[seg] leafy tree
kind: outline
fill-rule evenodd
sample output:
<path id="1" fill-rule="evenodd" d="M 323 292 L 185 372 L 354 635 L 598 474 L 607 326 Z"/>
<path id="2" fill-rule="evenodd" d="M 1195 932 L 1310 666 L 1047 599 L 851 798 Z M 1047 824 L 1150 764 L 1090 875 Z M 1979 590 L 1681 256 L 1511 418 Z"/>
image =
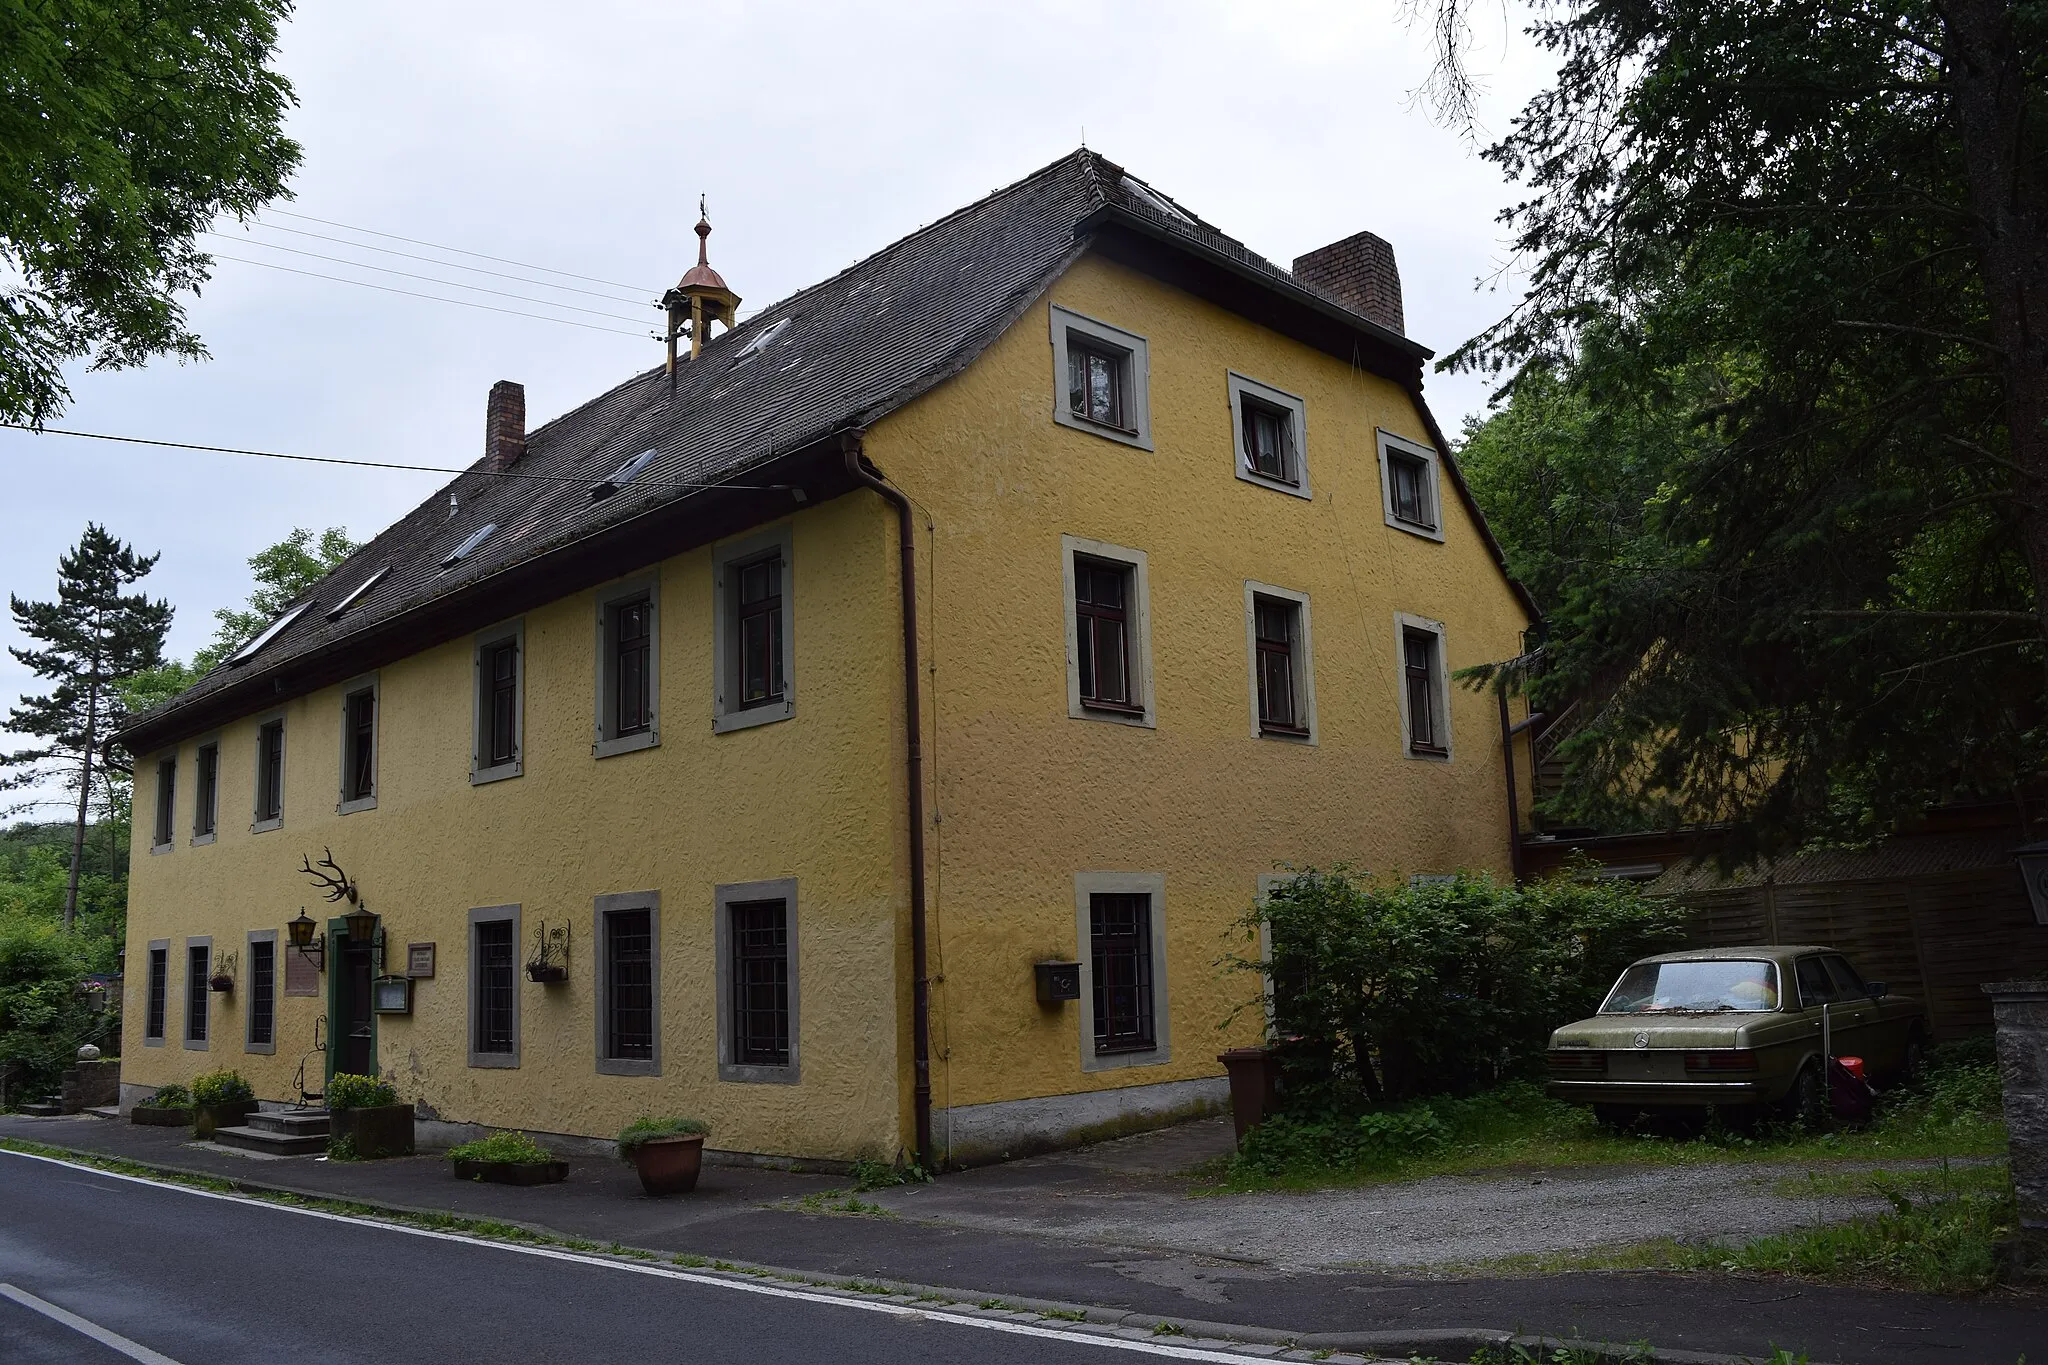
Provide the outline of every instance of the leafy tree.
<path id="1" fill-rule="evenodd" d="M 71 1063 L 80 1042 L 98 1034 L 93 1013 L 79 993 L 84 971 L 73 941 L 50 926 L 23 919 L 0 917 L 0 1086 L 12 1091 L 48 1089 Z"/>
<path id="2" fill-rule="evenodd" d="M 16 627 L 43 649 L 9 649 L 18 661 L 55 686 L 43 696 L 24 696 L 9 716 L 9 729 L 44 740 L 44 744 L 0 757 L 0 767 L 14 770 L 0 783 L 16 789 L 60 773 L 77 796 L 63 923 L 67 933 L 74 923 L 101 743 L 118 728 L 126 713 L 119 690 L 120 681 L 162 662 L 162 644 L 173 614 L 168 602 L 122 591 L 150 573 L 157 556 L 140 557 L 97 524 L 89 524 L 79 544 L 60 559 L 58 600 L 33 603 L 10 596 Z"/>
<path id="3" fill-rule="evenodd" d="M 124 368 L 163 354 L 202 359 L 204 346 L 186 324 L 179 294 L 199 289 L 211 263 L 194 238 L 223 212 L 245 218 L 281 193 L 300 159 L 300 146 L 281 134 L 282 117 L 294 101 L 288 81 L 268 68 L 290 0 L 0 0 L 0 253 L 0 272 L 21 277 L 0 294 L 0 421 L 38 426 L 61 410 L 69 396 L 61 367 L 88 356 L 94 369 Z"/>
<path id="4" fill-rule="evenodd" d="M 1505 216 L 1533 272 L 1524 304 L 1452 359 L 1507 374 L 1511 406 L 1473 438 L 1473 465 L 1550 617 L 1550 642 L 1518 669 L 1547 708 L 1576 697 L 1585 727 L 1566 747 L 1580 800 L 1618 822 L 1652 807 L 1735 822 L 1738 855 L 1825 834 L 1873 835 L 1935 801 L 2012 794 L 2048 763 L 2043 641 L 2048 595 L 2048 114 L 2048 4 L 2040 0 L 1568 0 L 1532 31 L 1561 61 L 1557 79 L 1485 154 L 1532 188 Z M 1566 501 L 1598 525 L 1573 549 L 1496 500 L 1541 488 L 1545 478 L 1580 480 Z M 1568 452 L 1544 414 L 1568 413 L 1590 445 Z"/>
<path id="5" fill-rule="evenodd" d="M 210 671 L 255 636 L 289 606 L 359 548 L 339 527 L 326 529 L 316 540 L 308 528 L 295 528 L 287 537 L 252 556 L 248 562 L 256 582 L 244 608 L 220 608 L 215 611 L 217 626 L 214 642 L 196 653 L 186 684 Z"/>

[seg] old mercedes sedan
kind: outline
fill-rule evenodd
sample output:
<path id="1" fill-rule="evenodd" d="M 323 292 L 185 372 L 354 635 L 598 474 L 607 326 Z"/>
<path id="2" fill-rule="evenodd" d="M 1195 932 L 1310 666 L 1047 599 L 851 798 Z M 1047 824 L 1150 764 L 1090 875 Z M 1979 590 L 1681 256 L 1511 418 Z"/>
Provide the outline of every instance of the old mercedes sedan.
<path id="1" fill-rule="evenodd" d="M 1917 1001 L 1891 994 L 1884 982 L 1866 982 L 1842 953 L 1819 945 L 1776 945 L 1689 951 L 1647 958 L 1626 968 L 1596 1015 L 1555 1030 L 1546 1056 L 1549 1092 L 1556 1097 L 1590 1105 L 1603 1122 L 1624 1125 L 1644 1113 L 1716 1107 L 1791 1120 L 1823 1118 L 1828 1101 L 1823 1046 L 1835 1057 L 1861 1057 L 1868 1077 L 1882 1087 L 1915 1073 L 1927 1041 L 1923 1012 Z"/>

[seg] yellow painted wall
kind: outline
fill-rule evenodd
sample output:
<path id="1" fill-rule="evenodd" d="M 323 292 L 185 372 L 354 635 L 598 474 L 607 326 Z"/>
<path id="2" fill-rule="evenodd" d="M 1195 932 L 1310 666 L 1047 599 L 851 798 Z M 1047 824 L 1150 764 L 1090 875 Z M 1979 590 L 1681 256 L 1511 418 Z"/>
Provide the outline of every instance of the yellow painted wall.
<path id="1" fill-rule="evenodd" d="M 1453 685 L 1450 763 L 1405 758 L 1397 700 L 1396 611 L 1444 621 L 1451 669 L 1517 654 L 1527 619 L 1447 479 L 1441 493 L 1446 538 L 1440 545 L 1385 525 L 1374 429 L 1430 444 L 1421 418 L 1401 388 L 1120 266 L 1087 256 L 1052 287 L 1049 301 L 1148 339 L 1153 452 L 1056 424 L 1049 305 L 1042 299 L 971 368 L 871 431 L 866 453 L 937 525 L 920 546 L 923 635 L 932 688 L 927 755 L 932 775 L 935 1088 L 940 1108 L 1217 1075 L 1220 1047 L 1256 1040 L 1256 1011 L 1227 1035 L 1216 1026 L 1254 987 L 1252 978 L 1218 973 L 1228 928 L 1275 864 L 1349 861 L 1380 874 L 1509 868 L 1505 786 L 1495 700 Z M 1077 1006 L 1043 1008 L 1034 1000 L 1032 961 L 1078 956 L 1074 874 L 1085 870 L 1164 873 L 1172 1041 L 1170 1062 L 1084 1074 Z M 1148 552 L 1157 729 L 1068 717 L 1061 534 Z M 1314 747 L 1254 737 L 1244 611 L 1247 578 L 1309 594 L 1319 744 Z M 1237 479 L 1226 376 L 1231 369 L 1305 399 L 1310 502 Z"/>
<path id="2" fill-rule="evenodd" d="M 713 1147 L 840 1157 L 896 1154 L 900 1111 L 895 1064 L 899 932 L 905 875 L 900 769 L 900 656 L 892 525 L 880 500 L 864 495 L 805 510 L 793 517 L 795 717 L 719 736 L 712 733 L 713 550 L 700 548 L 659 565 L 659 746 L 598 761 L 592 754 L 597 592 L 582 592 L 526 615 L 524 775 L 471 786 L 472 637 L 465 637 L 380 669 L 377 808 L 338 817 L 341 686 L 287 702 L 284 827 L 251 834 L 256 716 L 224 731 L 217 843 L 190 846 L 195 741 L 180 746 L 175 851 L 133 853 L 123 1081 L 153 1085 L 226 1064 L 242 1070 L 263 1099 L 285 1099 L 326 997 L 281 997 L 275 1056 L 242 1050 L 248 929 L 281 928 L 304 906 L 322 923 L 333 913 L 298 867 L 328 846 L 383 919 L 398 972 L 406 942 L 438 943 L 438 975 L 418 983 L 412 1017 L 379 1016 L 379 1064 L 402 1092 L 447 1120 L 607 1137 L 639 1113 L 679 1113 L 711 1120 Z M 713 899 L 717 883 L 798 878 L 800 1085 L 724 1083 L 716 1079 Z M 660 1077 L 595 1074 L 593 897 L 649 889 L 661 892 Z M 468 910 L 517 902 L 527 940 L 540 920 L 572 926 L 569 982 L 544 988 L 519 976 L 521 1066 L 512 1071 L 467 1067 Z M 239 992 L 216 1006 L 209 1051 L 181 1047 L 185 936 L 206 934 L 243 957 Z M 148 941 L 173 939 L 164 1046 L 143 1045 Z M 152 828 L 154 755 L 138 768 L 137 828 Z"/>

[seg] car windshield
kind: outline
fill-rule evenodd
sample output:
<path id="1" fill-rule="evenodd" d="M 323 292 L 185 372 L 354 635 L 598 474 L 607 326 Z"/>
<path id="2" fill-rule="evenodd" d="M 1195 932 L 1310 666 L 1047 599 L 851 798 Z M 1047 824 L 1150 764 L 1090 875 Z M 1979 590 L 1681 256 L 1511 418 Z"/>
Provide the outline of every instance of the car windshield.
<path id="1" fill-rule="evenodd" d="M 1776 964 L 1761 960 L 1708 960 L 1634 964 L 1624 973 L 1601 1008 L 1602 1014 L 1636 1014 L 1670 1012 L 1768 1011 L 1777 1010 L 1780 997 Z"/>

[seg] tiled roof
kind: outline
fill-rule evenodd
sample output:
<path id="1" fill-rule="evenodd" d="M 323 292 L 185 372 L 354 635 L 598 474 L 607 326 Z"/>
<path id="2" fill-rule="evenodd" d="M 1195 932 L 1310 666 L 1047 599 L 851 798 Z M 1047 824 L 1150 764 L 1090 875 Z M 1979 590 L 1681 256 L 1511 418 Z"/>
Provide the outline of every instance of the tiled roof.
<path id="1" fill-rule="evenodd" d="M 662 367 L 649 370 L 528 434 L 525 454 L 506 476 L 471 467 L 365 546 L 309 591 L 310 606 L 244 663 L 216 669 L 178 697 L 130 723 L 127 734 L 159 739 L 179 731 L 181 710 L 203 710 L 208 699 L 432 606 L 437 600 L 714 484 L 745 487 L 749 472 L 777 455 L 870 423 L 964 367 L 1022 313 L 1083 248 L 1088 227 L 1110 214 L 1154 237 L 1175 241 L 1271 288 L 1329 311 L 1420 361 L 1429 352 L 1315 292 L 1099 156 L 1084 149 L 919 230 L 826 280 L 765 309 L 707 344 L 700 357 L 679 363 L 673 388 Z M 630 458 L 651 449 L 655 457 L 618 493 L 594 502 L 590 490 Z M 451 552 L 488 525 L 496 527 L 460 559 L 445 563 Z"/>
<path id="2" fill-rule="evenodd" d="M 1985 833 L 1900 836 L 1867 848 L 1815 849 L 1723 872 L 1709 860 L 1691 861 L 1672 866 L 1643 888 L 1648 894 L 1680 897 L 1706 892 L 1756 886 L 1772 881 L 1781 885 L 1866 880 L 1891 880 L 1961 871 L 2013 866 L 2013 852 L 2020 839 L 2010 831 Z"/>

